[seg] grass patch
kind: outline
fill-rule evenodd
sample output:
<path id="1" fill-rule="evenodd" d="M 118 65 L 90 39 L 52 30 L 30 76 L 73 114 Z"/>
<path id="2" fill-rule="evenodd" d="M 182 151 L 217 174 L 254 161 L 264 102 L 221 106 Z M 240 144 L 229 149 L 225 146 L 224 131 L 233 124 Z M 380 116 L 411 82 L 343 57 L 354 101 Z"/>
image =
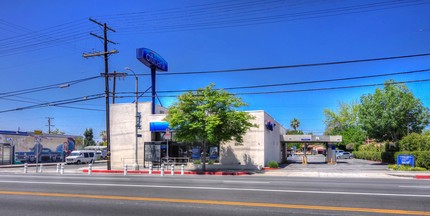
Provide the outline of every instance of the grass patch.
<path id="1" fill-rule="evenodd" d="M 428 171 L 424 168 L 420 167 L 414 167 L 402 165 L 398 166 L 399 165 L 391 164 L 393 165 L 388 165 L 388 168 L 393 170 L 400 171 Z"/>

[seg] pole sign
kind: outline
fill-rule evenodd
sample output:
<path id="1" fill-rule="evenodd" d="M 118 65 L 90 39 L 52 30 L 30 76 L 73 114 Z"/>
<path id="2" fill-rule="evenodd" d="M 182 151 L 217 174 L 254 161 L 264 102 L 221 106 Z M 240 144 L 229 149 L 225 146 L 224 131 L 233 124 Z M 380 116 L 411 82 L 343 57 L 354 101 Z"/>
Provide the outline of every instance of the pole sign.
<path id="1" fill-rule="evenodd" d="M 156 70 L 161 71 L 167 71 L 168 69 L 168 64 L 160 55 L 153 51 L 149 49 L 145 48 L 140 48 L 136 49 L 136 56 L 138 60 L 148 67 L 152 68 L 156 68 Z"/>
<path id="2" fill-rule="evenodd" d="M 412 165 L 410 166 L 414 167 L 414 162 L 415 164 L 414 157 L 413 155 L 398 155 L 397 158 L 397 165 Z"/>

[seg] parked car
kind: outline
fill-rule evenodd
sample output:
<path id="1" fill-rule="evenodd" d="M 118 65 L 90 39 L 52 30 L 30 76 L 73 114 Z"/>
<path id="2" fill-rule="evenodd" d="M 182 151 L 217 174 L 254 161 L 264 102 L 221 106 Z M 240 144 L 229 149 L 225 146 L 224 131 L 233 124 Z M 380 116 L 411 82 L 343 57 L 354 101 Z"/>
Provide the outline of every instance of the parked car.
<path id="1" fill-rule="evenodd" d="M 349 159 L 353 158 L 353 155 L 351 153 L 342 151 L 342 152 L 337 153 L 336 155 L 337 159 Z"/>

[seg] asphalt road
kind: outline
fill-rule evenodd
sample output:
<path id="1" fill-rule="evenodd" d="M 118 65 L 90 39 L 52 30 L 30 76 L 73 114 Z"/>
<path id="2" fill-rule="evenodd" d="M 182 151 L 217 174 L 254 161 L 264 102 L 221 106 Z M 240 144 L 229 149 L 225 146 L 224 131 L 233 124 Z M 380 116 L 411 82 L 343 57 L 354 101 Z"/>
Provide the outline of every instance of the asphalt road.
<path id="1" fill-rule="evenodd" d="M 84 215 L 161 215 L 165 216 L 198 215 L 306 215 L 388 215 L 392 214 L 419 215 L 430 215 L 430 181 L 426 180 L 404 179 L 339 179 L 276 177 L 252 176 L 161 176 L 138 175 L 131 176 L 115 175 L 98 175 L 72 174 L 60 175 L 52 173 L 26 174 L 0 173 L 0 215 L 29 215 L 33 216 Z"/>

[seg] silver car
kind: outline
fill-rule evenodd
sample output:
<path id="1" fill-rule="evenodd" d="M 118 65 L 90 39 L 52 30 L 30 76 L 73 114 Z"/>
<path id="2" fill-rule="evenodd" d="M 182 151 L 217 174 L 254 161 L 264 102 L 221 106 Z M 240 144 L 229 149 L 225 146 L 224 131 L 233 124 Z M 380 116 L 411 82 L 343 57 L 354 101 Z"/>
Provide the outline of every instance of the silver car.
<path id="1" fill-rule="evenodd" d="M 347 152 L 340 152 L 336 155 L 337 159 L 349 159 L 353 158 L 353 155 L 351 153 Z"/>

